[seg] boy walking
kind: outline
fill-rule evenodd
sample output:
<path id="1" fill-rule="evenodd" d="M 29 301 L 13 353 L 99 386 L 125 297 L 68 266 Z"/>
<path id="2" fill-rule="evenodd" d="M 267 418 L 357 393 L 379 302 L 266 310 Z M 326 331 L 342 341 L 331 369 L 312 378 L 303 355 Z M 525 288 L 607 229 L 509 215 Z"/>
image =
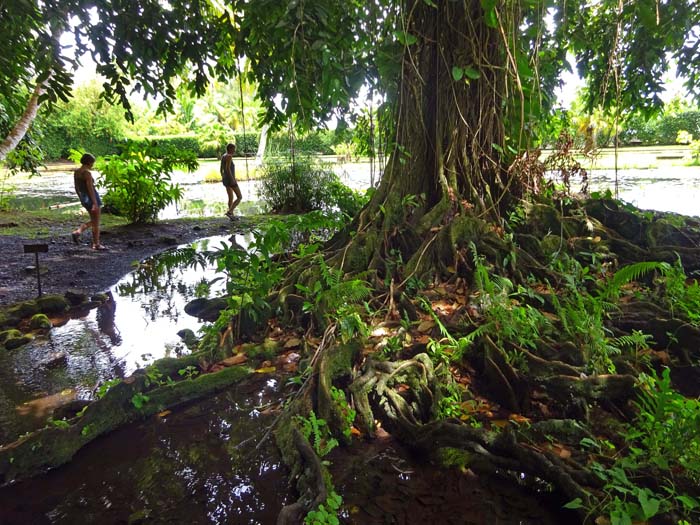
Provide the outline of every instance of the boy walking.
<path id="1" fill-rule="evenodd" d="M 236 148 L 235 144 L 229 143 L 226 147 L 226 152 L 222 156 L 220 170 L 223 185 L 226 189 L 228 198 L 228 209 L 225 215 L 233 220 L 234 218 L 234 210 L 241 201 L 242 195 L 238 184 L 235 178 L 235 166 L 233 162 L 233 158 Z M 233 196 L 235 192 L 236 197 L 235 202 Z"/>

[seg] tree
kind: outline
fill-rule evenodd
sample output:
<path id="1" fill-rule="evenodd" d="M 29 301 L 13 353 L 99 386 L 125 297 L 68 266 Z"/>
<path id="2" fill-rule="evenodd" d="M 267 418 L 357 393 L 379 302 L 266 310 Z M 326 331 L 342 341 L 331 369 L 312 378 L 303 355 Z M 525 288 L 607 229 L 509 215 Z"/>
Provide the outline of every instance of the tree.
<path id="1" fill-rule="evenodd" d="M 520 203 L 527 191 L 543 186 L 542 172 L 553 168 L 522 152 L 539 144 L 539 123 L 547 117 L 560 70 L 567 68 L 566 53 L 573 53 L 580 76 L 588 82 L 587 108 L 652 112 L 660 107 L 661 79 L 673 58 L 691 94 L 700 95 L 700 50 L 696 33 L 700 18 L 697 1 L 471 0 L 314 0 L 232 0 L 222 6 L 204 1 L 100 0 L 93 14 L 82 1 L 59 2 L 82 21 L 74 30 L 79 50 L 90 50 L 107 82 L 107 96 L 120 100 L 128 109 L 127 88 L 163 96 L 162 108 L 169 109 L 175 96 L 173 80 L 182 73 L 194 93 L 202 94 L 209 76 L 231 77 L 241 56 L 247 58 L 270 124 L 281 128 L 291 116 L 305 129 L 321 123 L 331 114 L 341 114 L 365 84 L 384 93 L 394 112 L 395 127 L 389 160 L 380 187 L 350 227 L 328 242 L 320 265 L 315 253 L 286 266 L 287 281 L 277 296 L 282 313 L 300 302 L 295 293 L 314 282 L 340 286 L 338 274 L 366 279 L 385 293 L 388 318 L 419 317 L 415 306 L 405 295 L 409 281 L 440 279 L 490 297 L 508 299 L 514 285 L 525 286 L 530 276 L 546 291 L 548 313 L 558 319 L 558 338 L 539 355 L 537 343 L 517 338 L 524 323 L 538 331 L 543 319 L 524 306 L 520 321 L 496 318 L 476 327 L 468 314 L 459 319 L 473 330 L 458 339 L 449 334 L 448 322 L 427 305 L 444 338 L 432 344 L 434 355 L 458 354 L 473 342 L 484 381 L 502 406 L 514 412 L 524 411 L 533 384 L 546 386 L 547 395 L 558 396 L 565 423 L 552 423 L 544 433 L 564 438 L 584 457 L 580 442 L 594 435 L 579 424 L 587 419 L 588 406 L 602 400 L 626 406 L 635 391 L 633 374 L 612 374 L 619 348 L 613 346 L 601 322 L 609 300 L 621 292 L 617 285 L 590 295 L 568 284 L 577 275 L 590 276 L 580 260 L 610 256 L 617 249 L 619 262 L 646 263 L 612 281 L 619 284 L 649 271 L 670 272 L 668 266 L 647 263 L 652 259 L 675 262 L 675 252 L 647 237 L 656 235 L 643 219 L 608 201 L 584 206 L 569 201 Z M 527 445 L 533 435 L 527 428 L 488 431 L 433 417 L 442 391 L 432 361 L 424 353 L 400 362 L 365 361 L 365 373 L 348 387 L 355 397 L 361 431 L 370 436 L 377 417 L 389 431 L 422 451 L 439 446 L 469 449 L 473 469 L 528 472 L 559 487 L 576 506 L 598 509 L 605 501 L 620 503 L 609 514 L 643 521 L 653 517 L 661 504 L 652 489 L 614 485 L 602 465 L 597 475 Z M 341 371 L 347 383 L 352 378 L 347 347 L 332 343 L 332 323 L 312 360 L 314 369 L 306 394 L 290 406 L 303 415 L 314 409 L 325 420 L 336 418 L 329 386 Z M 322 466 L 290 418 L 279 435 L 286 458 L 302 472 L 317 473 L 304 489 L 323 487 Z M 645 338 L 632 338 L 629 325 L 655 325 L 657 334 L 672 345 L 663 321 L 639 309 L 615 326 L 638 351 Z M 282 520 L 301 517 L 311 507 L 307 497 L 286 510 Z M 692 246 L 683 250 L 684 264 L 700 265 L 700 253 Z M 404 395 L 389 386 L 398 376 L 411 389 Z M 555 158 L 568 176 L 575 170 L 564 154 Z M 655 470 L 639 470 L 634 479 L 657 479 Z M 578 310 L 562 307 L 563 295 L 572 295 Z M 568 250 L 570 256 L 551 266 L 550 259 Z M 690 360 L 687 347 L 677 350 L 683 364 Z M 503 339 L 506 326 L 514 327 L 512 340 Z M 532 378 L 523 371 L 530 367 L 543 377 Z M 506 301 L 499 313 L 509 315 L 511 303 Z M 622 501 L 631 494 L 639 496 L 635 502 Z M 504 219 L 510 212 L 515 219 L 507 226 Z M 682 504 L 698 507 L 697 499 Z M 491 305 L 482 303 L 485 317 Z M 325 499 L 317 495 L 314 507 Z"/>

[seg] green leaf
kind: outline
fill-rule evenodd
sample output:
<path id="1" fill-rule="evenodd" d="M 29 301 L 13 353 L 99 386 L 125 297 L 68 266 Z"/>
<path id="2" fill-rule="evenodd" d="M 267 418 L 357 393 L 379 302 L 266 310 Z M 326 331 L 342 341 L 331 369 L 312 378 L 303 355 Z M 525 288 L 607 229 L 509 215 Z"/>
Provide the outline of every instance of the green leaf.
<path id="1" fill-rule="evenodd" d="M 700 506 L 700 502 L 696 499 L 692 497 L 683 495 L 680 495 L 675 498 L 682 503 L 687 509 L 692 510 Z"/>
<path id="2" fill-rule="evenodd" d="M 582 498 L 578 497 L 573 500 L 565 504 L 563 507 L 567 509 L 578 509 L 583 508 L 583 503 Z"/>
<path id="3" fill-rule="evenodd" d="M 469 66 L 463 69 L 464 73 L 464 74 L 468 77 L 475 80 L 480 78 L 480 72 L 476 69 L 473 67 Z"/>
<path id="4" fill-rule="evenodd" d="M 452 74 L 454 81 L 458 81 L 462 79 L 464 74 L 464 70 L 461 68 L 453 65 L 452 70 Z"/>
<path id="5" fill-rule="evenodd" d="M 418 41 L 416 36 L 404 31 L 397 31 L 393 34 L 399 42 L 404 45 L 413 45 Z"/>
<path id="6" fill-rule="evenodd" d="M 658 513 L 660 506 L 660 500 L 653 497 L 649 497 L 650 491 L 646 490 L 641 490 L 638 494 L 638 499 L 642 508 L 644 515 L 645 519 L 648 519 L 654 516 Z"/>
<path id="7" fill-rule="evenodd" d="M 615 510 L 610 513 L 611 525 L 632 525 L 631 517 L 624 511 L 620 510 Z"/>
<path id="8" fill-rule="evenodd" d="M 437 4 L 434 1 L 430 0 L 424 0 L 424 3 L 429 6 L 432 7 L 437 8 Z"/>

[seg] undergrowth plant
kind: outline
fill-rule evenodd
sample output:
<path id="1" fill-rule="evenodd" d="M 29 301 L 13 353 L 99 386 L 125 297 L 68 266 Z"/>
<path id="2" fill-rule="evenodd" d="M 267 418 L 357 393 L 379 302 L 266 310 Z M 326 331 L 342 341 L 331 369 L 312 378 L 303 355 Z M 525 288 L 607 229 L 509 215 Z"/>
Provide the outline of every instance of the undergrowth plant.
<path id="1" fill-rule="evenodd" d="M 689 322 L 695 326 L 700 326 L 700 286 L 696 280 L 688 283 L 688 279 L 679 258 L 674 265 L 670 266 L 661 281 L 663 286 L 667 303 L 674 315 L 680 315 L 686 318 Z"/>
<path id="2" fill-rule="evenodd" d="M 352 408 L 350 406 L 346 398 L 344 391 L 333 386 L 331 386 L 330 391 L 331 397 L 334 403 L 338 407 L 342 420 L 342 433 L 346 439 L 350 440 L 352 435 L 352 428 L 356 415 L 356 411 Z"/>
<path id="3" fill-rule="evenodd" d="M 259 194 L 269 209 L 274 212 L 287 213 L 304 213 L 314 210 L 322 210 L 332 213 L 338 213 L 346 217 L 353 217 L 367 201 L 367 196 L 344 185 L 333 171 L 330 165 L 319 163 L 305 157 L 298 157 L 292 162 L 277 162 L 265 164 L 261 169 L 261 174 Z"/>
<path id="4" fill-rule="evenodd" d="M 319 278 L 314 281 L 312 285 L 295 284 L 296 288 L 306 297 L 302 309 L 306 312 L 314 315 L 317 322 L 321 325 L 331 320 L 337 320 L 341 330 L 341 336 L 345 342 L 357 335 L 367 335 L 367 327 L 357 311 L 353 306 L 369 297 L 371 290 L 367 282 L 360 279 L 353 279 L 345 280 L 343 270 L 328 267 L 322 254 L 317 254 L 314 259 L 314 264 L 319 270 Z"/>
<path id="5" fill-rule="evenodd" d="M 307 417 L 299 416 L 294 416 L 300 428 L 301 433 L 309 442 L 318 456 L 322 458 L 332 451 L 339 444 L 337 440 L 332 437 L 328 423 L 323 419 L 317 417 L 314 411 L 311 411 Z"/>
<path id="6" fill-rule="evenodd" d="M 669 369 L 665 367 L 660 376 L 654 372 L 641 375 L 638 382 L 639 395 L 635 405 L 638 411 L 636 417 L 625 433 L 626 450 L 617 451 L 610 442 L 586 438 L 580 443 L 592 452 L 596 458 L 591 464 L 591 470 L 602 480 L 604 496 L 596 506 L 588 509 L 592 516 L 603 514 L 612 525 L 630 525 L 634 523 L 645 523 L 662 514 L 675 516 L 674 524 L 683 525 L 698 523 L 700 519 L 700 497 L 686 493 L 688 488 L 697 487 L 700 480 L 700 444 L 697 438 L 697 433 L 700 426 L 700 400 L 687 398 L 672 388 Z M 583 502 L 577 499 L 567 504 L 567 508 L 582 508 Z"/>
<path id="7" fill-rule="evenodd" d="M 198 165 L 195 152 L 171 149 L 166 154 L 153 143 L 148 142 L 145 148 L 132 142 L 127 142 L 119 155 L 111 155 L 97 160 L 95 167 L 103 176 L 100 185 L 106 189 L 104 197 L 105 204 L 109 204 L 132 223 L 140 223 L 155 222 L 160 211 L 170 204 L 177 203 L 182 197 L 183 193 L 178 184 L 172 183 L 171 176 L 175 169 L 184 169 L 191 172 L 197 169 Z"/>

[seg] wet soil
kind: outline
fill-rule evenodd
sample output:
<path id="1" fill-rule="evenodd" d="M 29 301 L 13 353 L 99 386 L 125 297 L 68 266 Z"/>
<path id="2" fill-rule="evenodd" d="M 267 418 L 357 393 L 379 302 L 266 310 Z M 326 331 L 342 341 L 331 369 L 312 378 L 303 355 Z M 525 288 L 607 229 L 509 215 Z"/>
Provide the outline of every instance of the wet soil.
<path id="1" fill-rule="evenodd" d="M 132 269 L 133 264 L 161 251 L 205 237 L 239 232 L 246 227 L 245 218 L 233 223 L 228 218 L 210 217 L 199 219 L 182 219 L 163 221 L 153 224 L 109 227 L 102 231 L 102 243 L 110 249 L 106 251 L 95 251 L 90 248 L 90 232 L 85 232 L 79 244 L 73 243 L 70 233 L 76 224 L 70 223 L 52 225 L 52 233 L 45 237 L 31 239 L 18 236 L 0 235 L 0 252 L 2 259 L 0 266 L 0 307 L 37 297 L 38 289 L 34 254 L 24 254 L 24 245 L 44 243 L 48 245 L 48 252 L 39 254 L 42 292 L 46 294 L 73 292 L 92 294 L 106 290 Z"/>

